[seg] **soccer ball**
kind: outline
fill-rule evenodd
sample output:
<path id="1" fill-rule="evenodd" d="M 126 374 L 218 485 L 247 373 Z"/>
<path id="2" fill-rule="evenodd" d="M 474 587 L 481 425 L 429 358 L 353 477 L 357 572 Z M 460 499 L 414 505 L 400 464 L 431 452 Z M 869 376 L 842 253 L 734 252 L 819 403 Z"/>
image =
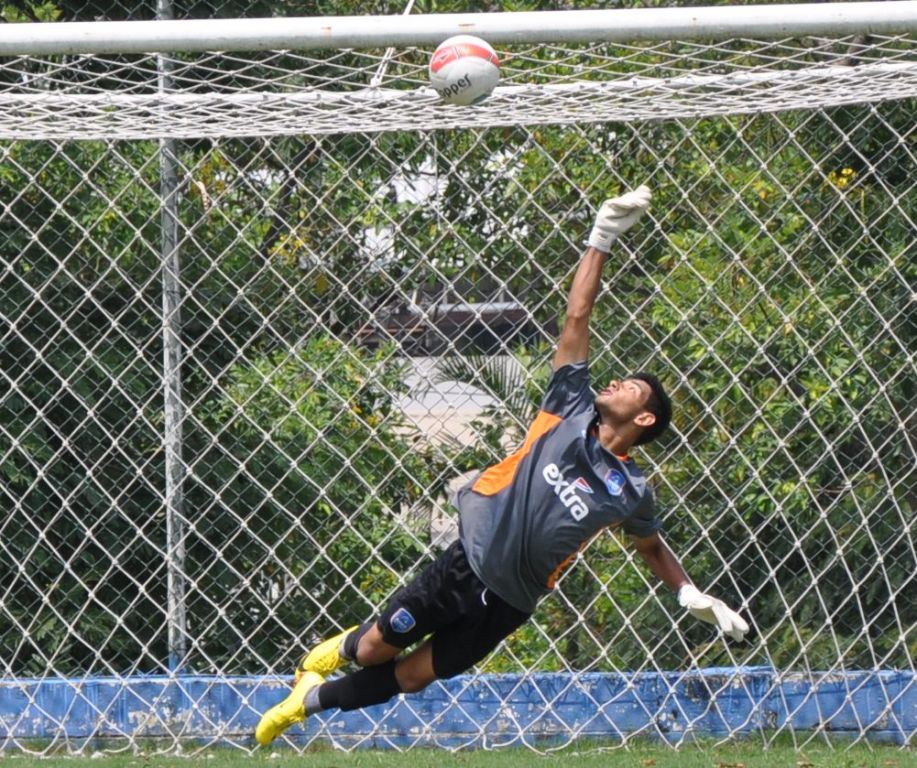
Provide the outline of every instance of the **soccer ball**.
<path id="1" fill-rule="evenodd" d="M 449 38 L 440 44 L 432 55 L 429 65 L 429 74 L 431 85 L 443 100 L 451 104 L 468 105 L 480 102 L 490 94 L 498 83 L 500 75 L 500 62 L 494 50 L 486 41 L 472 35 L 458 35 Z"/>

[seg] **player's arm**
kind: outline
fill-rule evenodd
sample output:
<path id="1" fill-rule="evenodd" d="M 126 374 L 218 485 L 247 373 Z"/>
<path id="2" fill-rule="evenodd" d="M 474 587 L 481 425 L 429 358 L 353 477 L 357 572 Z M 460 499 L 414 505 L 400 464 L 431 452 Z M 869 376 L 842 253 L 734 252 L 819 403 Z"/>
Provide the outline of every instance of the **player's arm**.
<path id="1" fill-rule="evenodd" d="M 619 197 L 604 201 L 598 213 L 588 243 L 588 247 L 577 268 L 568 297 L 566 316 L 554 359 L 553 366 L 555 370 L 565 365 L 584 361 L 588 359 L 589 324 L 592 311 L 601 283 L 601 273 L 612 244 L 616 238 L 628 230 L 648 208 L 651 197 L 649 189 L 644 185 Z"/>
<path id="2" fill-rule="evenodd" d="M 686 609 L 696 618 L 715 625 L 735 640 L 741 641 L 749 630 L 749 626 L 745 620 L 720 600 L 702 592 L 692 584 L 677 558 L 657 532 L 647 537 L 633 538 L 636 550 L 656 576 L 668 586 L 677 592 L 679 604 Z"/>
<path id="3" fill-rule="evenodd" d="M 689 584 L 690 580 L 677 558 L 659 533 L 654 533 L 647 537 L 632 537 L 637 552 L 656 576 L 671 589 L 676 592 L 684 585 Z"/>
<path id="4" fill-rule="evenodd" d="M 565 365 L 585 361 L 588 357 L 589 325 L 591 314 L 600 285 L 602 268 L 609 254 L 589 245 L 578 266 L 568 298 L 565 320 L 559 339 L 553 363 L 554 371 Z"/>

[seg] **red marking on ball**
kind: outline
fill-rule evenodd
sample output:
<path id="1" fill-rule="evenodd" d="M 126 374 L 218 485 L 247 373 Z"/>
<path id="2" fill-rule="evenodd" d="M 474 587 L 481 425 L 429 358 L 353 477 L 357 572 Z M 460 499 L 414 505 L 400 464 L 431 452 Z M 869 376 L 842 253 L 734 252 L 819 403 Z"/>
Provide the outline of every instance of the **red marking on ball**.
<path id="1" fill-rule="evenodd" d="M 430 65 L 430 71 L 434 74 L 447 64 L 459 59 L 467 56 L 480 58 L 489 61 L 496 67 L 500 67 L 500 62 L 497 56 L 484 48 L 470 43 L 460 43 L 437 51 L 431 60 Z"/>

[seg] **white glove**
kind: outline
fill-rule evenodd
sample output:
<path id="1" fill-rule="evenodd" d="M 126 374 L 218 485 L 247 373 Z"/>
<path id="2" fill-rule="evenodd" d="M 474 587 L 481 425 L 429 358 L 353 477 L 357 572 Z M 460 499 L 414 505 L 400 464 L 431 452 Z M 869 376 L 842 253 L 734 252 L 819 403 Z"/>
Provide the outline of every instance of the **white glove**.
<path id="1" fill-rule="evenodd" d="M 636 189 L 618 197 L 607 200 L 603 203 L 597 215 L 595 223 L 588 240 L 589 245 L 601 251 L 608 252 L 615 239 L 633 226 L 648 208 L 651 200 L 651 193 L 647 185 L 642 185 Z"/>
<path id="2" fill-rule="evenodd" d="M 739 614 L 727 607 L 722 601 L 700 591 L 694 585 L 686 584 L 678 590 L 678 601 L 680 605 L 688 610 L 695 618 L 715 625 L 722 631 L 737 641 L 742 641 L 745 635 L 749 630 L 749 626 Z"/>

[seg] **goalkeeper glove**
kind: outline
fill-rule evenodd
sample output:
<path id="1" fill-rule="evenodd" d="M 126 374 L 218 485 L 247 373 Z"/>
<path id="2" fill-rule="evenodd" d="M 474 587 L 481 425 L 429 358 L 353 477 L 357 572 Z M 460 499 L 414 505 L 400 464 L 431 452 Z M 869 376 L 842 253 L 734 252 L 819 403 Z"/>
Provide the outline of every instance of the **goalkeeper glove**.
<path id="1" fill-rule="evenodd" d="M 615 239 L 633 226 L 648 208 L 651 200 L 651 193 L 647 185 L 641 185 L 637 189 L 615 198 L 607 200 L 603 203 L 597 215 L 594 226 L 588 240 L 589 245 L 601 251 L 608 252 Z"/>
<path id="2" fill-rule="evenodd" d="M 722 631 L 737 641 L 741 641 L 749 630 L 749 626 L 739 614 L 727 607 L 722 601 L 707 594 L 701 592 L 693 584 L 685 584 L 678 590 L 678 601 L 680 605 L 688 610 L 695 618 L 715 625 Z"/>

